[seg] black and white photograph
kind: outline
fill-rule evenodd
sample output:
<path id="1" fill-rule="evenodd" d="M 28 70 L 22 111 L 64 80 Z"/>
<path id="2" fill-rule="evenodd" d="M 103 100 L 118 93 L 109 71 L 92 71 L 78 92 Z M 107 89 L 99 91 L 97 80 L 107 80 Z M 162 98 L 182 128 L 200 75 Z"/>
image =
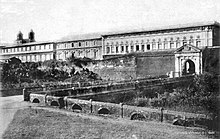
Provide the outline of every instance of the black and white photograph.
<path id="1" fill-rule="evenodd" d="M 214 139 L 220 139 L 220 0 L 215 0 L 0 0 L 0 138 L 5 139 L 205 139 L 209 138 Z"/>

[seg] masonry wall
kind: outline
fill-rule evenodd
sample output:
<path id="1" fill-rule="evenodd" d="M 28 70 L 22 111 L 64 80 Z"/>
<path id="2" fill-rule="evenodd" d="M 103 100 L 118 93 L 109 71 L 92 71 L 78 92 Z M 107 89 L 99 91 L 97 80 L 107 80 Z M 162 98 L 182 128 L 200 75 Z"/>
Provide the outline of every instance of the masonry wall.
<path id="1" fill-rule="evenodd" d="M 213 29 L 213 46 L 219 46 L 220 44 L 220 27 L 219 26 L 215 26 Z"/>
<path id="2" fill-rule="evenodd" d="M 121 56 L 117 57 L 108 57 L 104 60 L 93 63 L 86 67 L 87 68 L 92 71 L 100 75 L 102 79 L 107 80 L 118 80 L 116 81 L 124 80 L 128 80 L 140 78 L 145 78 L 158 76 L 167 75 L 167 73 L 171 71 L 175 71 L 175 62 L 174 51 L 150 51 L 152 52 L 139 53 L 135 53 Z"/>
<path id="3" fill-rule="evenodd" d="M 203 51 L 202 55 L 203 53 L 203 71 L 212 73 L 216 75 L 220 75 L 220 58 L 219 60 L 220 52 L 220 47 L 216 47 L 218 48 L 207 48 Z"/>
<path id="4" fill-rule="evenodd" d="M 161 109 L 155 109 L 144 107 L 138 107 L 126 105 L 117 104 L 92 101 L 76 99 L 70 98 L 72 97 L 68 97 L 64 100 L 67 105 L 66 109 L 70 111 L 73 111 L 78 110 L 78 112 L 88 113 L 93 114 L 106 114 L 110 116 L 117 117 L 122 117 L 128 119 L 135 120 L 135 116 L 137 118 L 136 116 L 139 116 L 139 120 L 148 121 L 150 120 L 168 122 L 168 123 L 172 123 L 176 116 L 180 118 L 181 118 L 185 117 L 191 124 L 193 126 L 205 125 L 208 126 L 207 123 L 212 124 L 212 123 L 211 119 L 206 117 L 206 115 L 201 114 L 197 114 L 182 112 L 173 111 L 163 110 L 163 114 L 161 113 Z M 100 110 L 105 109 L 105 111 L 100 112 L 102 111 Z"/>
<path id="5" fill-rule="evenodd" d="M 102 79 L 107 80 L 118 80 L 116 81 L 122 80 L 126 80 L 135 79 L 136 77 L 136 62 L 135 60 L 136 58 L 132 56 L 124 56 L 126 57 L 114 58 L 108 59 L 100 61 L 95 61 L 97 62 L 93 63 L 86 67 L 87 68 L 95 73 L 96 73 L 101 76 Z"/>
<path id="6" fill-rule="evenodd" d="M 142 55 L 137 57 L 137 78 L 143 78 L 151 76 L 156 76 L 167 75 L 167 73 L 171 71 L 175 71 L 175 60 L 174 53 L 167 53 L 163 52 L 159 53 L 158 52 L 156 53 L 152 53 L 148 55 Z"/>

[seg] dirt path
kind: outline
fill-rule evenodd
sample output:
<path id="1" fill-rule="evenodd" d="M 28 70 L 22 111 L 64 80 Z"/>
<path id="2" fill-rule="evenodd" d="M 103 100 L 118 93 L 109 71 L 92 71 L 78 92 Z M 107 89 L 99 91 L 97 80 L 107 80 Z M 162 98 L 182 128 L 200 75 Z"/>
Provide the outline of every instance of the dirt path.
<path id="1" fill-rule="evenodd" d="M 0 137 L 2 137 L 3 132 L 4 132 L 8 125 L 11 121 L 12 120 L 14 115 L 17 110 L 23 108 L 28 107 L 33 104 L 26 102 L 23 101 L 23 96 L 21 95 L 17 95 L 19 96 L 2 97 L 0 97 Z"/>

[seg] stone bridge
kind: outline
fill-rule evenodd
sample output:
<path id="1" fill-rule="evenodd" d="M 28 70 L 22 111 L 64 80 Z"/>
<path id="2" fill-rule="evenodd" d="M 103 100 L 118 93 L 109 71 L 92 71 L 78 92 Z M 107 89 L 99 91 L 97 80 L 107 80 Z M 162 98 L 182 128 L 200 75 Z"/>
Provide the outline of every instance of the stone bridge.
<path id="1" fill-rule="evenodd" d="M 71 88 L 55 90 L 47 91 L 42 91 L 34 93 L 30 93 L 29 98 L 30 98 L 30 102 L 35 103 L 40 103 L 49 106 L 57 107 L 65 109 L 69 111 L 87 113 L 98 115 L 105 115 L 125 118 L 133 120 L 137 119 L 145 121 L 153 120 L 172 123 L 176 119 L 183 119 L 189 124 L 194 126 L 199 125 L 205 125 L 211 121 L 210 118 L 207 118 L 206 115 L 171 111 L 160 109 L 155 109 L 143 107 L 139 107 L 120 104 L 103 102 L 100 102 L 100 100 L 96 100 L 97 97 L 102 98 L 105 96 L 105 98 L 111 98 L 111 95 L 120 95 L 128 93 L 134 93 L 139 85 L 140 86 L 144 85 L 145 86 L 155 84 L 160 84 L 177 82 L 177 79 L 161 79 L 157 80 L 153 80 L 149 81 L 144 80 L 140 80 L 137 82 L 132 82 L 125 83 L 95 86 L 84 87 L 78 88 Z M 188 78 L 180 78 L 186 80 Z"/>

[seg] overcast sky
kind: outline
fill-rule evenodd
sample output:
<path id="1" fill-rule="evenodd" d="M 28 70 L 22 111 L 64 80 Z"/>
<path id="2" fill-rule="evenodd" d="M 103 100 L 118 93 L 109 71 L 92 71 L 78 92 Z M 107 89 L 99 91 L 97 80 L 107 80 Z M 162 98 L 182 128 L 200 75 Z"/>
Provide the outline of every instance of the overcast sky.
<path id="1" fill-rule="evenodd" d="M 70 34 L 78 34 L 96 32 L 131 29 L 166 26 L 171 25 L 205 21 L 212 21 L 214 20 L 220 22 L 220 0 L 0 0 L 0 40 L 2 43 L 7 42 L 12 43 L 16 38 L 17 32 L 21 31 L 26 39 L 29 31 L 33 29 L 35 33 L 35 37 L 37 41 L 43 41 L 59 39 Z"/>

